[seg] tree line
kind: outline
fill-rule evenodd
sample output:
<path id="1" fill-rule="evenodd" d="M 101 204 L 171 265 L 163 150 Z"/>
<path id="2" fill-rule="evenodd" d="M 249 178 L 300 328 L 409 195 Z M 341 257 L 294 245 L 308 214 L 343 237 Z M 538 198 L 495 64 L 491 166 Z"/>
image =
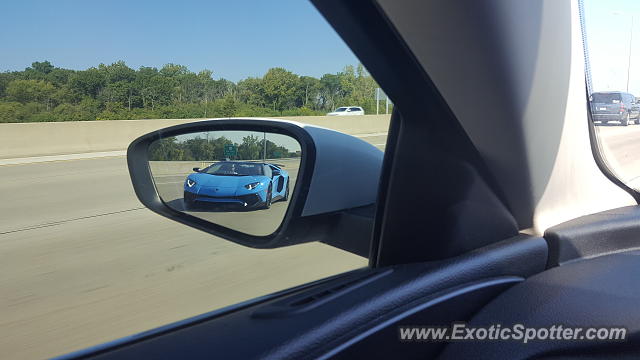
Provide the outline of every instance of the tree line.
<path id="1" fill-rule="evenodd" d="M 195 74 L 183 65 L 167 64 L 160 68 L 142 66 L 136 70 L 119 61 L 109 65 L 102 64 L 85 70 L 73 70 L 56 67 L 48 61 L 34 63 L 23 71 L 0 72 L 0 122 L 83 121 L 88 120 L 230 117 L 235 116 L 280 116 L 321 115 L 340 106 L 362 106 L 368 114 L 376 113 L 375 91 L 378 86 L 360 63 L 356 66 L 349 65 L 336 74 L 325 74 L 319 78 L 298 75 L 283 68 L 271 68 L 261 77 L 249 77 L 235 83 L 225 79 L 214 80 L 212 71 L 206 69 Z"/>
<path id="2" fill-rule="evenodd" d="M 183 141 L 178 141 L 177 137 L 170 137 L 161 139 L 153 142 L 149 148 L 149 160 L 154 161 L 213 161 L 229 159 L 230 160 L 261 160 L 266 152 L 266 159 L 274 159 L 283 158 L 300 157 L 300 152 L 292 151 L 267 139 L 265 148 L 265 140 L 253 135 L 243 137 L 242 143 L 236 143 L 223 136 L 213 139 L 197 137 Z M 224 151 L 225 145 L 234 145 L 237 153 L 233 156 L 227 156 Z"/>

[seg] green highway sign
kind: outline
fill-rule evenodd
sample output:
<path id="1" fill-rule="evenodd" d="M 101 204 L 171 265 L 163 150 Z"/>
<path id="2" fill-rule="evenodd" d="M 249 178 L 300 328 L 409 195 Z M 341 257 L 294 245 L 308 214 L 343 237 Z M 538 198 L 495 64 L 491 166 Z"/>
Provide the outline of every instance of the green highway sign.
<path id="1" fill-rule="evenodd" d="M 224 147 L 224 155 L 229 158 L 237 156 L 237 146 L 233 144 L 225 144 Z"/>

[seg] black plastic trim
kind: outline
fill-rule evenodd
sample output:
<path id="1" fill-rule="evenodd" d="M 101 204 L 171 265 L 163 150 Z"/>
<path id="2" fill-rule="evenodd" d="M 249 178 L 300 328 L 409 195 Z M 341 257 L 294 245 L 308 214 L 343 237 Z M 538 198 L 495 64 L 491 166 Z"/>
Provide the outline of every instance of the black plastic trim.
<path id="1" fill-rule="evenodd" d="M 597 257 L 614 253 L 640 249 L 640 206 L 629 206 L 580 217 L 552 227 L 546 230 L 544 236 L 549 246 L 549 257 L 547 267 L 549 268 L 579 260 Z"/>
<path id="2" fill-rule="evenodd" d="M 383 269 L 365 273 L 355 273 L 333 282 L 324 286 L 320 286 L 314 291 L 310 293 L 306 292 L 296 296 L 289 297 L 281 301 L 275 302 L 265 307 L 259 309 L 251 315 L 254 318 L 277 318 L 297 315 L 313 309 L 370 283 L 390 274 L 394 270 L 390 269 Z"/>
<path id="3" fill-rule="evenodd" d="M 376 221 L 372 245 L 371 266 L 386 266 L 405 263 L 437 260 L 458 255 L 475 248 L 516 235 L 518 228 L 502 190 L 477 149 L 437 88 L 377 2 L 368 0 L 339 1 L 335 0 L 312 0 L 312 2 L 361 60 L 371 74 L 394 102 L 394 112 L 391 126 L 397 139 L 387 145 L 376 212 Z M 402 201 L 416 194 L 409 183 L 411 175 L 428 177 L 429 185 L 417 193 L 416 204 L 421 204 L 420 213 Z M 479 227 L 474 211 L 486 215 L 491 221 Z M 413 165 L 417 162 L 424 164 L 418 175 Z M 463 228 L 473 228 L 472 235 L 463 233 Z M 453 213 L 459 209 L 466 210 L 473 206 L 472 210 Z M 438 190 L 448 185 L 449 191 Z M 421 152 L 413 151 L 420 145 Z M 418 213 L 422 214 L 420 220 L 416 219 Z M 370 30 L 375 23 L 375 31 Z"/>
<path id="4" fill-rule="evenodd" d="M 485 279 L 444 290 L 416 300 L 381 319 L 377 322 L 351 332 L 351 337 L 347 336 L 326 346 L 330 350 L 316 358 L 321 359 L 386 358 L 411 359 L 425 359 L 432 358 L 444 348 L 445 342 L 430 341 L 400 342 L 397 334 L 399 326 L 441 326 L 468 320 L 476 312 L 492 299 L 510 287 L 522 282 L 525 278 L 514 276 L 506 276 L 494 278 Z M 439 322 L 444 318 L 444 324 Z M 384 347 L 379 345 L 385 343 Z"/>
<path id="5" fill-rule="evenodd" d="M 387 194 L 391 178 L 392 165 L 400 131 L 400 115 L 397 108 L 394 106 L 390 121 L 390 127 L 387 136 L 387 142 L 383 159 L 383 164 L 380 177 L 378 193 L 373 224 L 373 228 L 369 254 L 369 266 L 376 267 L 379 262 L 380 240 L 383 232 L 382 227 L 387 200 Z"/>

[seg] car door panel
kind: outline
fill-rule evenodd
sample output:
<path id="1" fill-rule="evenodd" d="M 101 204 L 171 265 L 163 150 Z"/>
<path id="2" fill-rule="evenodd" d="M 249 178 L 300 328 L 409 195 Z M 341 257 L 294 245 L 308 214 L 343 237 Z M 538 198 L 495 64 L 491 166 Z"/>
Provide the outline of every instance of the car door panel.
<path id="1" fill-rule="evenodd" d="M 280 175 L 279 174 L 277 181 L 276 190 L 280 196 L 281 195 L 284 189 L 284 177 Z"/>

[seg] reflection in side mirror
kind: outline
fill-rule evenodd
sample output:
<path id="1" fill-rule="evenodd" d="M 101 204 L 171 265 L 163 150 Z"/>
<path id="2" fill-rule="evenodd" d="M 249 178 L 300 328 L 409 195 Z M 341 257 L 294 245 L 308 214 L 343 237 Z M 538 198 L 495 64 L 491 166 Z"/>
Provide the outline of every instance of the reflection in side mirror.
<path id="1" fill-rule="evenodd" d="M 301 147 L 297 140 L 287 135 L 263 132 L 235 130 L 196 132 L 161 138 L 150 144 L 148 152 L 149 165 L 160 199 L 172 209 L 233 230 L 256 236 L 266 236 L 275 232 L 283 221 L 288 207 L 290 194 L 294 188 L 301 159 Z"/>

